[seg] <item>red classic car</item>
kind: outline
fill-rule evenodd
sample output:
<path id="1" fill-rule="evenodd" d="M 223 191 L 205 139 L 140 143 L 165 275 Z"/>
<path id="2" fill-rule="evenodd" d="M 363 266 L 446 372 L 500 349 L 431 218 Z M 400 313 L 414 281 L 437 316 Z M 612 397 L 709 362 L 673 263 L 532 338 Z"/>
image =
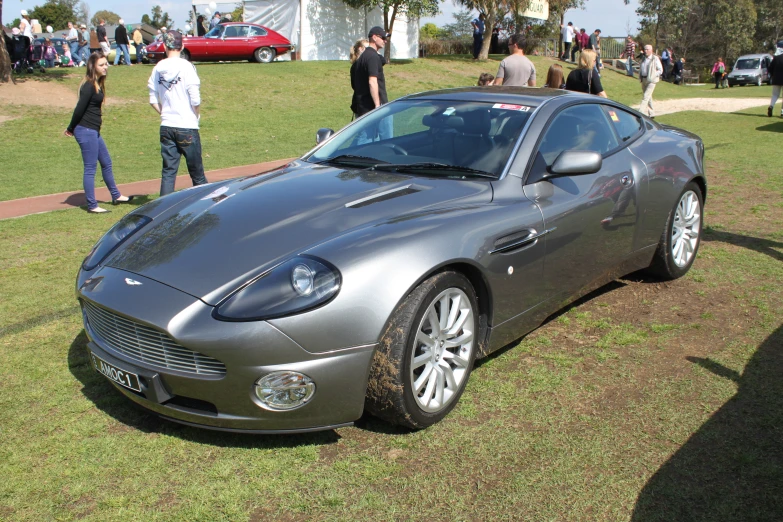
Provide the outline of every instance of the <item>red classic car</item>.
<path id="1" fill-rule="evenodd" d="M 261 63 L 270 63 L 276 56 L 290 51 L 292 46 L 289 40 L 275 31 L 257 24 L 237 22 L 219 24 L 202 37 L 189 37 L 184 39 L 184 47 L 181 56 L 186 59 L 194 61 L 209 61 L 254 60 Z M 147 46 L 147 54 L 151 62 L 156 62 L 165 58 L 165 50 L 162 41 L 157 41 Z"/>

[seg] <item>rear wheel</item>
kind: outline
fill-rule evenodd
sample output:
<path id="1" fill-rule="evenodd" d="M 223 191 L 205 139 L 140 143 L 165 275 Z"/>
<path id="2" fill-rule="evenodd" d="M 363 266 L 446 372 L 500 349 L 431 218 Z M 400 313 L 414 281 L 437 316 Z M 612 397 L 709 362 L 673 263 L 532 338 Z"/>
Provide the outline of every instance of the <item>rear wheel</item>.
<path id="1" fill-rule="evenodd" d="M 757 77 L 755 84 L 756 86 L 760 87 L 762 85 L 762 81 L 761 77 Z"/>
<path id="2" fill-rule="evenodd" d="M 258 49 L 254 52 L 254 57 L 257 62 L 262 63 L 269 63 L 274 60 L 276 54 L 273 48 L 267 47 L 263 47 Z"/>
<path id="3" fill-rule="evenodd" d="M 694 182 L 690 182 L 685 188 L 677 201 L 669 216 L 652 263 L 648 270 L 663 279 L 670 280 L 681 277 L 686 274 L 692 265 L 699 247 L 701 238 L 703 218 L 703 196 L 700 187 Z"/>
<path id="4" fill-rule="evenodd" d="M 366 407 L 371 413 L 392 423 L 416 429 L 425 428 L 441 420 L 454 408 L 466 386 L 477 351 L 478 313 L 477 299 L 473 287 L 463 275 L 455 272 L 443 272 L 432 277 L 420 284 L 403 302 L 394 313 L 374 357 L 369 380 Z"/>
<path id="5" fill-rule="evenodd" d="M 186 60 L 189 61 L 191 61 L 191 57 L 189 51 L 185 50 L 184 49 L 181 53 L 181 57 Z"/>

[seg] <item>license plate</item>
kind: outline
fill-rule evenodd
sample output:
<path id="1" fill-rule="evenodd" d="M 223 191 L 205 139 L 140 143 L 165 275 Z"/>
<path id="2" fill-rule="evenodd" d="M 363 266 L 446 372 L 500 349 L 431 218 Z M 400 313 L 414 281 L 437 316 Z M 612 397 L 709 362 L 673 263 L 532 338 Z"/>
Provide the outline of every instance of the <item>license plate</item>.
<path id="1" fill-rule="evenodd" d="M 90 352 L 94 367 L 98 372 L 114 382 L 122 386 L 135 391 L 141 392 L 140 384 L 138 375 L 119 368 L 113 365 L 108 363 L 95 355 L 94 353 Z"/>

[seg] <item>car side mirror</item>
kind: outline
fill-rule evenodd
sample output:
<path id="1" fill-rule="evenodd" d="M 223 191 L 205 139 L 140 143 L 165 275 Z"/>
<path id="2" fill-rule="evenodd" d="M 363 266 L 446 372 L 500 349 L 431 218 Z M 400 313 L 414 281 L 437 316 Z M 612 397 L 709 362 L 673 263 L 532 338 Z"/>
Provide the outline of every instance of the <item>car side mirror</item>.
<path id="1" fill-rule="evenodd" d="M 602 166 L 602 157 L 600 153 L 592 151 L 586 151 L 569 150 L 561 152 L 549 170 L 549 174 L 547 178 L 562 176 L 591 174 L 599 171 Z"/>
<path id="2" fill-rule="evenodd" d="M 326 140 L 334 134 L 333 130 L 329 128 L 320 128 L 316 133 L 316 144 L 320 144 Z"/>

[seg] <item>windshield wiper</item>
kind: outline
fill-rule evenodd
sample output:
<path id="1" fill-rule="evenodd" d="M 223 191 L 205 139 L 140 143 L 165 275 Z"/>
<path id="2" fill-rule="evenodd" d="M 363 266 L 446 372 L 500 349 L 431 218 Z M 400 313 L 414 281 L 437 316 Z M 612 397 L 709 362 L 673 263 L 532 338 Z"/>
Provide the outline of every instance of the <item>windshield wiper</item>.
<path id="1" fill-rule="evenodd" d="M 370 157 L 357 155 L 345 154 L 322 160 L 314 163 L 320 164 L 331 163 L 343 165 L 369 167 L 373 167 L 379 164 L 388 163 L 382 160 Z"/>
<path id="2" fill-rule="evenodd" d="M 373 168 L 377 170 L 393 170 L 398 172 L 407 173 L 425 172 L 434 174 L 441 173 L 445 173 L 449 175 L 460 174 L 469 176 L 495 179 L 499 178 L 494 174 L 484 171 L 461 166 L 451 165 L 433 162 L 421 162 L 423 163 L 401 164 L 389 164 L 377 165 Z"/>

